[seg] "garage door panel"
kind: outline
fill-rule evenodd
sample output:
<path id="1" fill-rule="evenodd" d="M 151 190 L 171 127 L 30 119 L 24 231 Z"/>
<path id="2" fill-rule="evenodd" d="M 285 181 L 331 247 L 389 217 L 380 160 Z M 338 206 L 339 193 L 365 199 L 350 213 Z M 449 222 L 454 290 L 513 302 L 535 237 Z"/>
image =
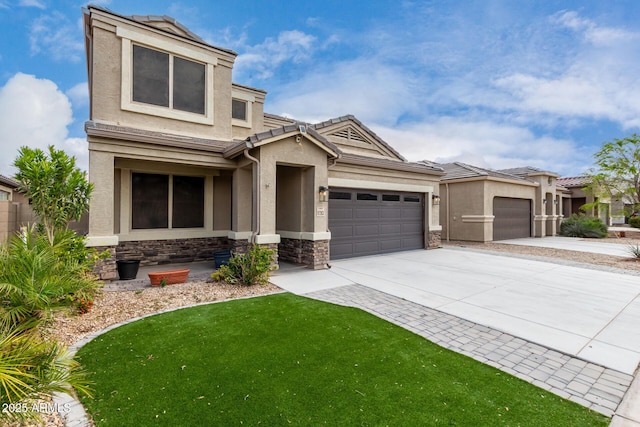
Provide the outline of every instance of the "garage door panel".
<path id="1" fill-rule="evenodd" d="M 353 235 L 353 226 L 349 225 L 344 225 L 346 226 L 335 226 L 331 228 L 332 238 L 351 238 Z"/>
<path id="2" fill-rule="evenodd" d="M 379 211 L 380 213 L 380 218 L 383 219 L 398 219 L 402 218 L 402 210 L 398 207 L 381 207 Z"/>
<path id="3" fill-rule="evenodd" d="M 391 234 L 395 235 L 399 234 L 403 232 L 403 228 L 402 224 L 398 223 L 393 223 L 395 224 L 382 224 L 379 226 L 380 234 L 383 235 L 387 235 Z"/>
<path id="4" fill-rule="evenodd" d="M 389 240 L 382 240 L 380 243 L 380 250 L 385 252 L 389 252 L 399 250 L 403 249 L 402 248 L 402 239 L 393 239 Z"/>
<path id="5" fill-rule="evenodd" d="M 329 199 L 329 225 L 332 235 L 330 246 L 330 257 L 334 259 L 420 248 L 424 247 L 422 195 L 411 193 L 394 193 L 348 189 L 337 189 L 331 191 Z"/>
<path id="6" fill-rule="evenodd" d="M 374 207 L 368 207 L 364 208 L 357 208 L 354 210 L 355 212 L 354 218 L 361 219 L 378 219 L 379 217 L 379 210 Z"/>
<path id="7" fill-rule="evenodd" d="M 349 207 L 342 207 L 332 206 L 331 211 L 331 215 L 333 216 L 334 220 L 347 219 L 351 220 L 353 217 L 353 210 Z"/>

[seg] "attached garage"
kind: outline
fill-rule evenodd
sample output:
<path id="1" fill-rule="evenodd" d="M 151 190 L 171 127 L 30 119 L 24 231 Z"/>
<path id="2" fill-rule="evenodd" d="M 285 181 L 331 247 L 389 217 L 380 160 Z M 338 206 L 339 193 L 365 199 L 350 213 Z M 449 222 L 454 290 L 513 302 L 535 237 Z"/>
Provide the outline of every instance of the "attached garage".
<path id="1" fill-rule="evenodd" d="M 330 253 L 331 259 L 336 259 L 424 248 L 424 211 L 423 194 L 388 191 L 375 191 L 359 189 L 338 189 L 330 190 L 329 199 L 329 227 L 331 232 Z"/>
<path id="2" fill-rule="evenodd" d="M 494 197 L 493 202 L 493 213 L 494 217 L 493 230 L 493 241 L 531 237 L 531 223 L 532 219 L 531 200 L 527 199 L 510 198 L 502 197 Z"/>

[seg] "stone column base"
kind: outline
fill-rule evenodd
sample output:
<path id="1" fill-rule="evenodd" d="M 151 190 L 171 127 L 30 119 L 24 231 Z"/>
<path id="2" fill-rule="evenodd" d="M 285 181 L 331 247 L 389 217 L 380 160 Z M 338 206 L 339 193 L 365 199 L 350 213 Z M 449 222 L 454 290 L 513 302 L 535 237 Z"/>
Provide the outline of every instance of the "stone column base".
<path id="1" fill-rule="evenodd" d="M 278 246 L 279 259 L 286 262 L 305 265 L 307 267 L 313 269 L 324 269 L 328 268 L 329 258 L 329 244 L 330 240 L 307 240 L 287 238 L 281 238 L 281 242 Z"/>
<path id="2" fill-rule="evenodd" d="M 427 249 L 430 249 L 437 248 L 441 247 L 441 231 L 432 231 L 428 233 L 428 240 Z"/>

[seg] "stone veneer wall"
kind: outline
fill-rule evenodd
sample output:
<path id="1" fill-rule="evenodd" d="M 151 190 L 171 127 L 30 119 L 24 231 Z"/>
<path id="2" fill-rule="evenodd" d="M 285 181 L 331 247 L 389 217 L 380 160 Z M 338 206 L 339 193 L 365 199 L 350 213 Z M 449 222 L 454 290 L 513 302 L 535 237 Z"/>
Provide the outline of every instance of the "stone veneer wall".
<path id="1" fill-rule="evenodd" d="M 112 280 L 117 278 L 116 252 L 116 248 L 112 246 L 108 247 L 97 247 L 93 248 L 99 253 L 101 253 L 105 251 L 109 251 L 110 255 L 108 258 L 99 260 L 94 264 L 93 272 L 97 275 L 100 280 Z"/>
<path id="2" fill-rule="evenodd" d="M 230 249 L 231 245 L 228 237 L 211 237 L 207 238 L 179 239 L 133 241 L 121 242 L 116 248 L 116 260 L 128 259 L 141 260 L 140 266 L 164 264 L 180 263 L 209 260 L 213 259 L 213 252 L 223 250 Z"/>
<path id="3" fill-rule="evenodd" d="M 434 232 L 429 232 L 429 234 L 428 249 L 439 248 L 441 245 L 441 231 L 432 231 Z"/>
<path id="4" fill-rule="evenodd" d="M 278 247 L 279 259 L 283 261 L 301 264 L 313 269 L 320 269 L 327 268 L 329 261 L 329 240 L 322 240 L 316 241 L 286 238 L 282 238 Z"/>

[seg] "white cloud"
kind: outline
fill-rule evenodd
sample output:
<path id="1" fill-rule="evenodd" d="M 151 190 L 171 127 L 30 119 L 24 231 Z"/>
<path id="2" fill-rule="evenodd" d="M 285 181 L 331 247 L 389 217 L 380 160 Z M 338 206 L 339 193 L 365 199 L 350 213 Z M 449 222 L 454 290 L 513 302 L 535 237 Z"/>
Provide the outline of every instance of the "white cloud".
<path id="1" fill-rule="evenodd" d="M 404 155 L 410 161 L 431 160 L 444 163 L 455 161 L 460 161 L 479 166 L 496 169 L 524 166 L 528 165 L 562 173 L 566 171 L 583 171 L 590 163 L 590 159 L 579 153 L 574 142 L 546 136 L 536 136 L 527 128 L 487 121 L 472 121 L 466 118 L 441 117 L 432 121 L 399 126 L 393 128 L 373 125 L 372 129 Z"/>
<path id="2" fill-rule="evenodd" d="M 353 114 L 365 123 L 371 122 L 393 124 L 398 120 L 399 115 L 417 110 L 418 106 L 415 95 L 413 79 L 400 69 L 380 62 L 377 59 L 361 59 L 339 63 L 333 63 L 329 66 L 318 65 L 301 79 L 293 82 L 282 89 L 281 93 L 274 94 L 272 101 L 268 106 L 269 111 L 278 114 L 288 113 L 301 120 L 314 122 L 348 114 Z"/>
<path id="3" fill-rule="evenodd" d="M 18 149 L 23 146 L 45 149 L 50 145 L 65 150 L 68 154 L 77 156 L 77 163 L 79 167 L 86 170 L 88 165 L 88 151 L 82 139 L 68 137 L 68 126 L 73 122 L 71 104 L 68 99 L 52 81 L 21 73 L 16 73 L 0 90 L 0 139 L 3 154 L 0 158 L 0 174 L 13 175 L 15 169 L 12 165 L 18 154 Z"/>
<path id="4" fill-rule="evenodd" d="M 32 56 L 46 51 L 55 61 L 63 61 L 80 62 L 84 54 L 84 47 L 82 33 L 81 29 L 79 30 L 77 25 L 72 24 L 64 14 L 56 11 L 49 15 L 44 15 L 33 21 L 31 28 L 30 41 L 30 45 Z"/>
<path id="5" fill-rule="evenodd" d="M 44 9 L 46 8 L 43 2 L 39 0 L 20 0 L 18 5 L 25 7 L 35 7 L 40 9 Z"/>
<path id="6" fill-rule="evenodd" d="M 66 91 L 66 95 L 70 98 L 74 106 L 79 107 L 89 106 L 89 102 L 88 83 L 84 82 L 75 85 L 70 89 Z"/>
<path id="7" fill-rule="evenodd" d="M 310 57 L 312 48 L 316 41 L 316 37 L 297 30 L 291 31 L 284 31 L 279 34 L 277 38 L 267 38 L 263 43 L 245 48 L 245 52 L 238 56 L 235 63 L 234 72 L 248 73 L 250 69 L 254 76 L 260 79 L 265 79 L 273 76 L 275 69 L 286 62 L 300 63 Z"/>

